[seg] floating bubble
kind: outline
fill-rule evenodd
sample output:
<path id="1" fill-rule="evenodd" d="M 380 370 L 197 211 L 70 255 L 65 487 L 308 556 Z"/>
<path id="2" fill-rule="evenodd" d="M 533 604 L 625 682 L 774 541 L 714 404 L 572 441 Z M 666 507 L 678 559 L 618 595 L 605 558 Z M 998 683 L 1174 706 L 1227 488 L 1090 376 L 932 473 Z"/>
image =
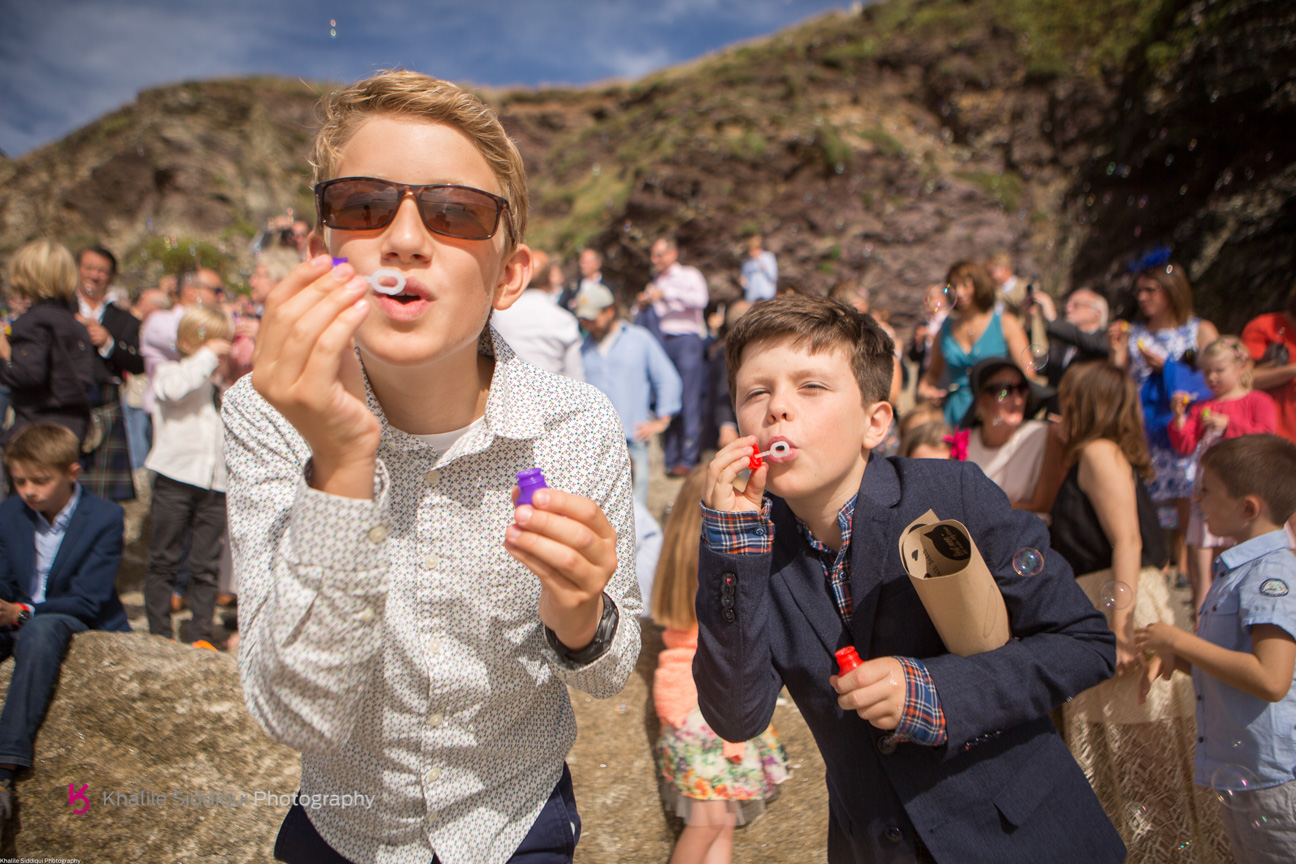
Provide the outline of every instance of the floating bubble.
<path id="1" fill-rule="evenodd" d="M 1110 611 L 1117 611 L 1130 608 L 1134 602 L 1134 590 L 1127 584 L 1120 581 L 1112 581 L 1103 585 L 1100 590 L 1100 596 L 1104 607 Z"/>
<path id="2" fill-rule="evenodd" d="M 1221 805 L 1234 811 L 1245 811 L 1255 807 L 1254 796 L 1247 794 L 1260 788 L 1259 780 L 1253 772 L 1244 766 L 1235 764 L 1227 764 L 1219 767 L 1212 773 L 1210 785 Z"/>
<path id="3" fill-rule="evenodd" d="M 952 285 L 946 284 L 940 287 L 933 286 L 928 292 L 924 300 L 924 304 L 928 312 L 932 314 L 953 309 L 957 304 L 957 294 Z"/>
<path id="4" fill-rule="evenodd" d="M 1126 809 L 1126 820 L 1135 836 L 1140 836 L 1151 828 L 1151 809 L 1146 803 L 1135 802 L 1128 805 Z"/>
<path id="5" fill-rule="evenodd" d="M 1031 344 L 1020 353 L 1021 368 L 1036 372 L 1042 371 L 1048 364 L 1048 346 L 1041 344 Z"/>
<path id="6" fill-rule="evenodd" d="M 1175 847 L 1176 851 L 1186 852 L 1192 849 L 1193 845 L 1192 840 L 1184 840 Z"/>
<path id="7" fill-rule="evenodd" d="M 1042 572 L 1044 565 L 1044 557 L 1037 549 L 1027 547 L 1017 552 L 1013 559 L 1013 565 L 1015 572 L 1024 577 L 1033 577 Z"/>

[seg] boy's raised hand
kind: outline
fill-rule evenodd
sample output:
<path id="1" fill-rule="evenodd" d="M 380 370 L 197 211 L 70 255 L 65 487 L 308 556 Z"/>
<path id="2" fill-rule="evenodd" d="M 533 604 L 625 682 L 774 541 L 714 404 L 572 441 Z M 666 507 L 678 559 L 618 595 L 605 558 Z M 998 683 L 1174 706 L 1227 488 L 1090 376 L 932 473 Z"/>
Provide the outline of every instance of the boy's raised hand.
<path id="1" fill-rule="evenodd" d="M 362 371 L 353 351 L 353 335 L 370 310 L 365 297 L 369 285 L 348 262 L 331 268 L 329 255 L 321 255 L 297 267 L 269 293 L 253 357 L 252 383 L 255 389 L 296 428 L 312 449 L 312 488 L 352 498 L 371 498 L 376 453 L 381 431 L 378 419 L 366 406 Z"/>
<path id="2" fill-rule="evenodd" d="M 1184 632 L 1171 625 L 1160 622 L 1155 622 L 1135 631 L 1134 642 L 1135 648 L 1152 654 L 1145 659 L 1138 687 L 1138 703 L 1143 705 L 1153 683 L 1158 676 L 1170 681 L 1176 666 L 1176 658 L 1173 648 L 1173 643 L 1178 634 Z"/>
<path id="3" fill-rule="evenodd" d="M 737 439 L 718 452 L 708 467 L 706 480 L 703 490 L 703 504 L 710 509 L 720 511 L 760 511 L 769 467 L 766 463 L 750 473 L 745 489 L 740 493 L 734 487 L 733 483 L 739 473 L 749 467 L 750 456 L 756 453 L 756 437 L 745 436 Z"/>
<path id="4" fill-rule="evenodd" d="M 541 580 L 540 620 L 552 630 L 563 645 L 577 652 L 593 642 L 602 611 L 602 593 L 617 568 L 616 531 L 594 500 L 546 487 L 533 493 L 532 504 L 515 508 L 515 523 L 505 531 L 505 550 Z M 516 501 L 518 491 L 515 486 L 512 497 Z"/>
<path id="5" fill-rule="evenodd" d="M 867 660 L 843 676 L 830 676 L 829 683 L 839 694 L 838 705 L 845 710 L 853 710 L 877 729 L 896 730 L 903 715 L 907 691 L 904 669 L 898 660 L 889 656 Z"/>

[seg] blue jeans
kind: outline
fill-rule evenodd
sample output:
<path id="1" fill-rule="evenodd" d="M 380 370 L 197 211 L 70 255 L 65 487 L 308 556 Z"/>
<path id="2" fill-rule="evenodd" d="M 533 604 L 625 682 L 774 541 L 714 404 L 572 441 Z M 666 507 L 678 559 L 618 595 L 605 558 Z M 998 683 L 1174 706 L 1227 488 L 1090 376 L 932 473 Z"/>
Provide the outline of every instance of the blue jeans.
<path id="1" fill-rule="evenodd" d="M 683 467 L 691 469 L 698 461 L 700 455 L 702 423 L 706 400 L 707 374 L 704 343 L 700 337 L 694 334 L 665 335 L 664 347 L 680 376 L 683 384 L 682 407 L 666 431 L 663 441 L 664 461 L 667 470 Z"/>
<path id="2" fill-rule="evenodd" d="M 14 656 L 14 668 L 3 710 L 0 714 L 0 762 L 31 768 L 33 756 L 32 742 L 44 718 L 49 705 L 66 649 L 73 635 L 89 629 L 86 624 L 73 616 L 55 613 L 47 613 L 34 616 L 19 630 L 0 630 L 0 661 Z"/>
<path id="3" fill-rule="evenodd" d="M 639 441 L 627 440 L 627 447 L 632 469 L 633 495 L 635 499 L 646 506 L 648 502 L 650 462 L 649 441 Z"/>
<path id="4" fill-rule="evenodd" d="M 123 421 L 125 428 L 132 471 L 137 471 L 142 467 L 151 447 L 152 427 L 150 415 L 141 408 L 136 408 L 123 401 L 121 406 Z"/>

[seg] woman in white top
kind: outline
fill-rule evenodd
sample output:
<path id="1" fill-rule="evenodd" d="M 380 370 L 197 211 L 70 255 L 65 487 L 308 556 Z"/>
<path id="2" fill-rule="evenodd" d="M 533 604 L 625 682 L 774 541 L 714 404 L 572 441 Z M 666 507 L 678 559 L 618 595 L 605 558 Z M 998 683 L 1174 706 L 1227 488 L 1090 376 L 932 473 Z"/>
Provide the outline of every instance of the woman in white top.
<path id="1" fill-rule="evenodd" d="M 1037 413 L 1051 392 L 1028 381 L 1018 366 L 1005 357 L 991 357 L 978 362 L 968 377 L 975 400 L 960 425 L 967 436 L 967 460 L 980 466 L 987 476 L 1005 491 L 1014 508 L 1031 510 L 1044 518 L 1049 508 L 1042 495 L 1055 484 L 1040 483 L 1046 462 L 1045 453 L 1048 448 L 1051 423 L 1027 419 Z"/>

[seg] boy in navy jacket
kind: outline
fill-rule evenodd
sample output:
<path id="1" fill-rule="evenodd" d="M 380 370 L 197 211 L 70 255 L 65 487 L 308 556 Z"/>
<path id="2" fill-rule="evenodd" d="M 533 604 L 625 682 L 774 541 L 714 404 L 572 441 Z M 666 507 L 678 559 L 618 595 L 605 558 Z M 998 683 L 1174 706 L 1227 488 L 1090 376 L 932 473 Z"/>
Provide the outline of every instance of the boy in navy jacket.
<path id="1" fill-rule="evenodd" d="M 13 808 L 13 778 L 18 771 L 32 767 L 34 737 L 45 716 L 67 646 L 73 635 L 89 629 L 129 631 L 129 623 L 114 586 L 123 548 L 123 508 L 83 489 L 78 483 L 80 447 L 76 435 L 61 425 L 37 423 L 25 427 L 4 450 L 4 462 L 17 494 L 0 503 L 0 661 L 13 656 L 16 663 L 0 717 L 0 836 Z"/>
<path id="2" fill-rule="evenodd" d="M 830 806 L 829 862 L 934 861 L 944 864 L 1124 861 L 1124 847 L 1047 715 L 1064 700 L 1112 675 L 1115 638 L 1059 556 L 1049 551 L 1047 530 L 1037 517 L 1011 508 L 1004 494 L 972 464 L 944 461 L 872 458 L 891 422 L 892 343 L 870 318 L 825 297 L 787 296 L 760 303 L 739 320 L 726 343 L 731 390 L 742 437 L 716 454 L 706 483 L 697 608 L 700 632 L 694 668 L 701 712 L 724 740 L 748 740 L 769 725 L 780 689 L 786 685 L 816 738 L 826 764 Z M 948 653 L 902 567 L 897 543 L 903 529 L 927 510 L 967 525 L 1006 601 L 1013 638 L 999 649 L 964 658 Z M 753 470 L 743 493 L 732 484 L 753 453 L 782 441 L 787 449 Z M 1044 552 L 1044 572 L 1031 576 L 1015 574 L 1011 561 L 1027 546 Z M 854 645 L 865 663 L 839 678 L 832 654 L 843 646 Z"/>

